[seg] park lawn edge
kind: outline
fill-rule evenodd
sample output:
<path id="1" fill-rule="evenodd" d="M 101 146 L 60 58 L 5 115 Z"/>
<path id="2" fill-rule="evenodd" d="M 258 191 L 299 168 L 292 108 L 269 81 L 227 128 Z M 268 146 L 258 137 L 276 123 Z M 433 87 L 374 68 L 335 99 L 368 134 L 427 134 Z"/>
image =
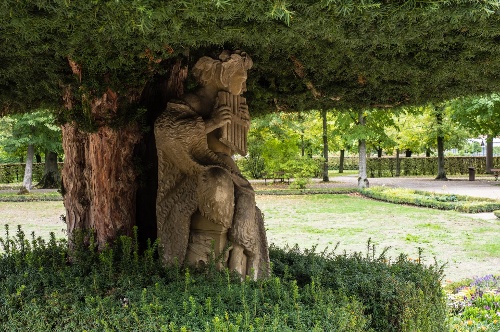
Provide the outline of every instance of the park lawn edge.
<path id="1" fill-rule="evenodd" d="M 492 212 L 496 210 L 500 210 L 500 201 L 494 199 L 451 194 L 443 194 L 419 190 L 400 188 L 396 188 L 380 186 L 361 189 L 359 192 L 366 197 L 391 203 L 400 204 L 405 204 L 430 208 L 444 210 L 452 210 L 467 213 L 471 213 Z"/>

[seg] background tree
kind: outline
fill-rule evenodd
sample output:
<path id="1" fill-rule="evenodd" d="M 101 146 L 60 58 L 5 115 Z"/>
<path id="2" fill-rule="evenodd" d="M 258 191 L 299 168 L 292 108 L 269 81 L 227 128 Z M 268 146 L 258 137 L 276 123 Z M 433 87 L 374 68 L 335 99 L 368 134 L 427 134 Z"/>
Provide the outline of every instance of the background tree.
<path id="1" fill-rule="evenodd" d="M 363 188 L 369 186 L 366 170 L 367 146 L 371 141 L 372 146 L 379 148 L 383 144 L 393 145 L 392 140 L 386 135 L 386 128 L 395 125 L 391 113 L 380 109 L 372 109 L 370 110 L 364 110 L 343 112 L 338 114 L 335 121 L 335 129 L 347 140 L 358 140 L 359 166 L 359 172 L 358 187 Z"/>
<path id="2" fill-rule="evenodd" d="M 484 135 L 487 136 L 486 172 L 490 173 L 493 166 L 493 138 L 500 135 L 500 94 L 495 93 L 478 97 L 465 97 L 454 100 L 450 105 L 453 120 L 460 124 L 463 127 L 469 130 L 476 137 Z"/>
<path id="3" fill-rule="evenodd" d="M 25 173 L 21 192 L 30 192 L 32 185 L 32 170 L 35 153 L 44 153 L 46 162 L 44 176 L 41 182 L 43 188 L 47 187 L 58 188 L 60 178 L 57 166 L 57 154 L 62 151 L 61 139 L 61 130 L 55 123 L 55 117 L 47 110 L 39 110 L 32 113 L 13 115 L 8 117 L 0 118 L 0 130 L 4 133 L 0 140 L 0 144 L 3 145 L 5 151 L 15 155 L 26 155 L 26 161 Z"/>

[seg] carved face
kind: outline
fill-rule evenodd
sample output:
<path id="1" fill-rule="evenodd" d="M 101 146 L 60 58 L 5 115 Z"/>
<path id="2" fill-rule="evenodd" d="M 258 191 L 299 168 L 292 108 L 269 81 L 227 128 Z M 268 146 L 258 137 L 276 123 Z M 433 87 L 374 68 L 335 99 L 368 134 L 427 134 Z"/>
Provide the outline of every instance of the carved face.
<path id="1" fill-rule="evenodd" d="M 235 71 L 230 75 L 227 88 L 231 94 L 238 95 L 245 91 L 246 89 L 247 71 L 241 66 L 242 67 Z"/>

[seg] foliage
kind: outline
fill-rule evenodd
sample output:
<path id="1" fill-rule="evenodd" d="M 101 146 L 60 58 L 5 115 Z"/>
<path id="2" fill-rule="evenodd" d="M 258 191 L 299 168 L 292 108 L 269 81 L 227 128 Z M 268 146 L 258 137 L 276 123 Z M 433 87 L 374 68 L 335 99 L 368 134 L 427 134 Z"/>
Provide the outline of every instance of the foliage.
<path id="1" fill-rule="evenodd" d="M 448 304 L 451 309 L 452 317 L 451 321 L 452 325 L 452 331 L 456 332 L 467 331 L 494 331 L 500 329 L 500 276 L 488 275 L 482 277 L 477 277 L 465 284 L 452 288 L 453 285 L 447 286 L 448 292 Z"/>
<path id="2" fill-rule="evenodd" d="M 372 317 L 371 326 L 376 331 L 445 331 L 447 313 L 445 300 L 440 284 L 442 276 L 442 268 L 436 264 L 428 267 L 424 266 L 420 260 L 412 263 L 405 255 L 401 255 L 391 263 L 385 255 L 385 249 L 377 258 L 374 247 L 369 241 L 367 245 L 367 251 L 365 256 L 360 253 L 351 255 L 336 255 L 332 252 L 316 253 L 314 249 L 301 251 L 298 246 L 282 249 L 272 248 L 273 256 L 277 258 L 274 264 L 274 270 L 276 274 L 284 279 L 296 280 L 299 285 L 323 286 L 349 294 L 360 299 L 366 308 L 366 313 Z"/>
<path id="3" fill-rule="evenodd" d="M 497 210 L 493 211 L 494 215 L 498 218 L 500 219 L 500 210 Z"/>
<path id="4" fill-rule="evenodd" d="M 356 142 L 361 139 L 366 140 L 372 149 L 390 149 L 396 144 L 386 133 L 388 129 L 394 125 L 393 113 L 378 109 L 372 109 L 363 111 L 363 115 L 365 118 L 365 125 L 360 126 L 358 122 L 358 110 L 351 110 L 338 113 L 335 119 L 334 126 L 337 131 L 342 135 L 342 140 L 345 142 Z M 352 145 L 358 145 L 356 143 Z"/>
<path id="5" fill-rule="evenodd" d="M 493 94 L 479 97 L 470 97 L 458 98 L 451 103 L 451 107 L 453 108 L 453 119 L 463 127 L 467 128 L 473 132 L 476 136 L 483 135 L 489 135 L 494 138 L 500 134 L 500 125 L 498 120 L 500 116 L 500 94 L 494 92 Z"/>
<path id="6" fill-rule="evenodd" d="M 254 281 L 248 279 L 242 282 L 227 271 L 217 272 L 215 261 L 199 272 L 179 267 L 163 268 L 156 258 L 156 244 L 151 245 L 141 255 L 134 238 L 121 237 L 116 244 L 98 252 L 91 237 L 81 234 L 73 239 L 74 246 L 69 258 L 66 241 L 57 241 L 53 234 L 48 242 L 34 236 L 27 238 L 20 228 L 14 237 L 9 234 L 7 229 L 6 236 L 0 240 L 2 246 L 0 278 L 1 291 L 0 328 L 11 331 L 32 330 L 79 330 L 96 331 L 100 330 L 231 331 L 239 330 L 278 331 L 308 330 L 313 331 L 374 331 L 383 325 L 385 331 L 409 331 L 416 328 L 422 331 L 436 331 L 444 326 L 446 319 L 442 294 L 439 283 L 440 273 L 436 268 L 408 261 L 403 256 L 394 262 L 358 255 L 349 256 L 322 255 L 309 251 L 301 252 L 296 248 L 285 250 L 271 247 L 271 259 L 276 272 L 268 278 Z M 417 315 L 427 316 L 437 327 L 433 328 Z M 82 246 L 85 238 L 90 239 L 89 246 Z"/>
<path id="7" fill-rule="evenodd" d="M 437 175 L 437 157 L 412 157 L 399 159 L 401 174 L 407 176 L 430 175 Z M 469 167 L 473 167 L 477 174 L 485 174 L 486 170 L 486 161 L 484 157 L 474 157 L 446 156 L 445 161 L 446 173 L 449 175 L 468 174 Z M 383 158 L 368 158 L 367 163 L 367 171 L 370 177 L 390 177 L 396 175 L 396 157 L 385 157 Z M 500 164 L 500 157 L 494 157 L 494 164 Z"/>
<path id="8" fill-rule="evenodd" d="M 380 186 L 361 190 L 361 193 L 366 196 L 372 198 L 398 204 L 407 204 L 445 210 L 453 210 L 468 213 L 491 212 L 500 208 L 500 204 L 497 200 L 485 198 L 480 198 L 450 194 L 440 194 L 429 192 L 400 188 L 392 188 Z"/>
<path id="9" fill-rule="evenodd" d="M 55 124 L 55 117 L 50 111 L 44 110 L 38 110 L 31 113 L 13 115 L 0 118 L 0 143 L 5 151 L 19 157 L 25 156 L 28 145 L 34 145 L 36 153 L 45 153 L 47 150 L 62 153 L 62 140 L 60 127 Z"/>
<path id="10" fill-rule="evenodd" d="M 224 47 L 244 49 L 254 56 L 256 65 L 248 85 L 250 109 L 256 112 L 268 112 L 272 110 L 347 109 L 383 108 L 451 99 L 458 96 L 490 92 L 497 89 L 500 53 L 496 42 L 500 24 L 498 1 L 491 0 L 416 1 L 349 0 L 333 1 L 313 0 L 305 1 L 234 1 L 226 0 L 194 2 L 178 0 L 166 1 L 68 1 L 64 0 L 25 2 L 5 0 L 0 7 L 0 42 L 2 46 L 0 50 L 0 103 L 3 111 L 26 110 L 45 104 L 59 108 L 67 87 L 80 103 L 75 103 L 70 117 L 83 122 L 92 116 L 89 112 L 89 102 L 110 88 L 121 96 L 120 112 L 139 113 L 132 97 L 138 96 L 151 76 L 165 74 L 164 61 L 189 52 L 189 65 L 200 56 Z"/>
<path id="11" fill-rule="evenodd" d="M 314 118 L 318 115 L 314 112 L 306 115 L 293 113 L 289 114 L 271 114 L 254 119 L 248 135 L 249 152 L 247 157 L 237 160 L 243 173 L 253 178 L 262 178 L 267 174 L 268 176 L 276 172 L 285 171 L 288 177 L 293 177 L 305 179 L 318 175 L 320 165 L 318 160 L 314 160 L 310 157 L 318 154 L 322 145 L 317 138 L 320 131 L 319 123 Z M 303 150 L 305 156 L 301 156 Z"/>

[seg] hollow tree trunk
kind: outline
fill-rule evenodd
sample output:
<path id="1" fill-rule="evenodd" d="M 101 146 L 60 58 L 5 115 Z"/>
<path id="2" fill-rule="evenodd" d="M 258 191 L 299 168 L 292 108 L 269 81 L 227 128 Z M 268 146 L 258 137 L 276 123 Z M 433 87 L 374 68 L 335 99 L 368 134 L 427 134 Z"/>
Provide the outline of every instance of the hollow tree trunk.
<path id="1" fill-rule="evenodd" d="M 321 113 L 322 118 L 323 140 L 323 159 L 324 157 L 323 166 L 323 182 L 329 182 L 328 169 L 328 137 L 327 116 L 327 110 L 322 110 Z"/>
<path id="2" fill-rule="evenodd" d="M 50 151 L 45 152 L 45 161 L 44 174 L 37 186 L 38 187 L 46 189 L 49 188 L 59 188 L 60 184 L 60 176 L 58 167 L 57 162 L 57 158 L 58 156 L 56 152 Z"/>
<path id="3" fill-rule="evenodd" d="M 30 192 L 32 185 L 33 162 L 34 156 L 34 147 L 33 143 L 28 145 L 27 154 L 23 183 L 20 189 L 19 194 L 25 194 Z"/>

